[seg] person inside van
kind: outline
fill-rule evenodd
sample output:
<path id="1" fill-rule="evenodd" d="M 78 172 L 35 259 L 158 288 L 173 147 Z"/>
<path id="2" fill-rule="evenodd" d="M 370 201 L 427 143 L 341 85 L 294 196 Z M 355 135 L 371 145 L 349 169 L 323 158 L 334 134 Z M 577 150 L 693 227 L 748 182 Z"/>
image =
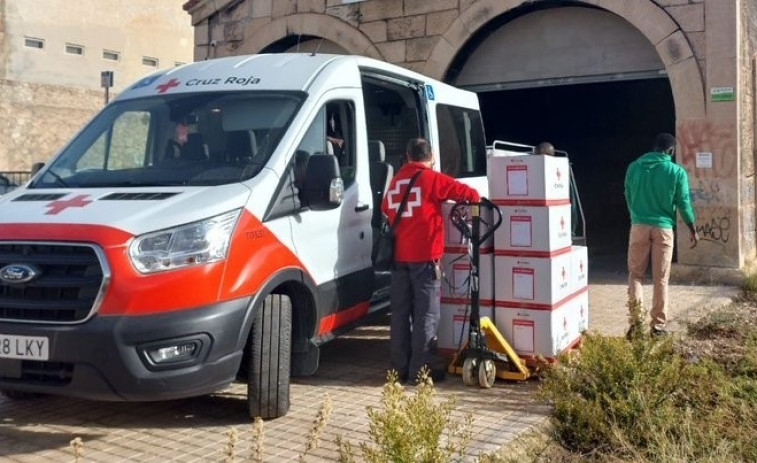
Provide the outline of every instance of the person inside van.
<path id="1" fill-rule="evenodd" d="M 542 155 L 555 156 L 555 148 L 551 143 L 547 142 L 543 142 L 538 144 L 535 148 L 534 153 L 536 155 Z"/>
<path id="2" fill-rule="evenodd" d="M 342 158 L 344 151 L 344 138 L 342 134 L 341 126 L 339 123 L 335 108 L 329 108 L 327 112 L 327 129 L 326 140 L 330 143 L 333 150 L 333 154 L 340 160 L 340 165 L 342 165 Z"/>

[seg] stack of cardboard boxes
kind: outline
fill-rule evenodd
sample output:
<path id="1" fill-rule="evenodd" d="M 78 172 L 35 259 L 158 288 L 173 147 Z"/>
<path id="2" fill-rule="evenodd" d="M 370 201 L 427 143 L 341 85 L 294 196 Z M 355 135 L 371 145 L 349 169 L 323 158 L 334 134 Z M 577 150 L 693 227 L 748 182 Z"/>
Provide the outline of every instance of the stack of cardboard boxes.
<path id="1" fill-rule="evenodd" d="M 549 359 L 574 346 L 588 326 L 587 248 L 580 246 L 572 246 L 568 158 L 534 155 L 506 156 L 493 156 L 489 157 L 488 174 L 490 199 L 499 207 L 504 221 L 494 234 L 494 320 L 497 328 L 518 354 L 526 359 L 539 356 Z"/>

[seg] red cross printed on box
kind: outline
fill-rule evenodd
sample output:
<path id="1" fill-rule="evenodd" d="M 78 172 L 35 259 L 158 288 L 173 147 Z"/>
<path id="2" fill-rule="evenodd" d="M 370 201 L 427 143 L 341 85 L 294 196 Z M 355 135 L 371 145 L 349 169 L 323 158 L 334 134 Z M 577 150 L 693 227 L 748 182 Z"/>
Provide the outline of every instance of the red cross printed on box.
<path id="1" fill-rule="evenodd" d="M 579 264 L 580 271 L 583 272 L 584 270 L 584 264 L 582 260 L 581 260 Z"/>
<path id="2" fill-rule="evenodd" d="M 568 324 L 567 321 L 567 320 L 564 316 L 563 325 L 563 327 L 566 332 Z"/>
<path id="3" fill-rule="evenodd" d="M 560 223 L 561 229 L 564 229 L 565 225 L 565 222 L 564 217 L 561 216 Z"/>
<path id="4" fill-rule="evenodd" d="M 561 175 L 562 176 L 560 169 L 558 168 L 556 171 L 556 176 L 557 174 L 558 183 L 561 179 Z"/>
<path id="5" fill-rule="evenodd" d="M 178 87 L 180 83 L 177 79 L 173 78 L 171 80 L 163 84 L 157 85 L 156 88 L 158 91 L 158 93 L 164 93 L 174 87 Z"/>
<path id="6" fill-rule="evenodd" d="M 562 275 L 563 281 L 566 277 L 566 273 L 567 273 L 564 266 L 563 268 L 562 266 Z"/>
<path id="7" fill-rule="evenodd" d="M 84 207 L 94 201 L 87 199 L 90 195 L 79 195 L 72 198 L 64 200 L 57 200 L 47 204 L 45 207 L 50 208 L 46 213 L 46 215 L 54 215 L 58 214 L 68 208 L 73 207 L 77 207 L 79 208 Z"/>
<path id="8" fill-rule="evenodd" d="M 584 307 L 582 304 L 580 307 L 580 314 L 583 318 L 584 312 Z"/>

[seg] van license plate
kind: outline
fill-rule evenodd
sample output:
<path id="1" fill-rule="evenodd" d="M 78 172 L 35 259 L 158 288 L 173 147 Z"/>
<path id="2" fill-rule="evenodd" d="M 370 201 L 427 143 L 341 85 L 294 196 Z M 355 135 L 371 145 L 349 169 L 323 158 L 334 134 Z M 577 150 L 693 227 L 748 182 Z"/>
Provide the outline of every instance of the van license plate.
<path id="1" fill-rule="evenodd" d="M 0 334 L 0 358 L 47 361 L 49 357 L 49 341 L 47 337 L 37 337 L 8 335 Z"/>

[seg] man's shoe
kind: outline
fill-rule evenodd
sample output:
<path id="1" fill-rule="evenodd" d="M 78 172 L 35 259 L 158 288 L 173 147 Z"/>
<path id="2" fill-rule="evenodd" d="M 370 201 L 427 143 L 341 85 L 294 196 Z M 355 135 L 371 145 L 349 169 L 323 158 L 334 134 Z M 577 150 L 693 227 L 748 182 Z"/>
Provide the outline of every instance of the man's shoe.
<path id="1" fill-rule="evenodd" d="M 432 379 L 434 383 L 438 383 L 444 381 L 446 378 L 446 374 L 447 374 L 446 370 L 440 369 L 434 369 L 436 370 L 431 370 L 429 377 Z"/>
<path id="2" fill-rule="evenodd" d="M 435 384 L 444 381 L 446 378 L 446 370 L 442 369 L 432 369 L 428 374 L 428 378 Z M 402 382 L 405 384 L 412 386 L 418 386 L 419 382 L 418 378 L 414 378 Z"/>
<path id="3" fill-rule="evenodd" d="M 668 331 L 667 331 L 663 328 L 652 328 L 651 333 L 652 337 L 664 337 L 669 335 Z"/>

